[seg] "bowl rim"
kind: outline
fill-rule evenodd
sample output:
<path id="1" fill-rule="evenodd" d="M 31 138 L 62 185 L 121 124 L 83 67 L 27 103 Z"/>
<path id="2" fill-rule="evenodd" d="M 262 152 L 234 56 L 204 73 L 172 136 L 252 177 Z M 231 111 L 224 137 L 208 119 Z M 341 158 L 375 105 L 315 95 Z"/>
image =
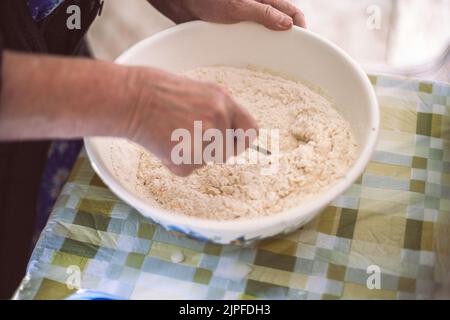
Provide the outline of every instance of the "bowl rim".
<path id="1" fill-rule="evenodd" d="M 162 224 L 169 225 L 188 227 L 194 230 L 208 230 L 208 233 L 225 231 L 242 234 L 275 227 L 280 224 L 286 225 L 297 220 L 301 217 L 306 217 L 320 210 L 331 202 L 348 189 L 364 171 L 372 156 L 377 142 L 380 128 L 380 114 L 378 102 L 373 88 L 367 75 L 362 69 L 359 64 L 344 51 L 332 42 L 306 29 L 295 26 L 290 30 L 282 32 L 290 32 L 301 33 L 329 47 L 349 64 L 356 73 L 359 79 L 363 84 L 370 105 L 369 109 L 370 113 L 369 118 L 372 122 L 369 137 L 359 156 L 344 177 L 320 195 L 320 198 L 313 197 L 301 205 L 275 214 L 253 218 L 241 218 L 233 220 L 217 220 L 194 217 L 152 206 L 139 197 L 125 189 L 116 179 L 105 170 L 96 164 L 101 162 L 94 150 L 93 144 L 98 137 L 84 137 L 85 148 L 91 164 L 94 170 L 114 194 L 137 210 L 144 216 Z M 171 34 L 191 29 L 206 27 L 219 24 L 201 21 L 193 21 L 171 27 L 156 34 L 140 41 L 129 48 L 116 59 L 115 63 L 125 64 L 127 59 L 136 51 Z M 231 25 L 220 24 L 224 29 L 238 25 L 245 27 L 256 24 L 252 22 L 243 22 Z"/>

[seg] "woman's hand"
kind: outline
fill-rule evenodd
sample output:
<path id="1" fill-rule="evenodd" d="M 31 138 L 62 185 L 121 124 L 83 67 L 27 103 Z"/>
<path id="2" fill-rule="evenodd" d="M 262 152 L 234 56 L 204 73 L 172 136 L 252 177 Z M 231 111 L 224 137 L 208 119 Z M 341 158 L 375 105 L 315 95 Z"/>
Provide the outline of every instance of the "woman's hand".
<path id="1" fill-rule="evenodd" d="M 0 93 L 0 141 L 30 140 L 31 139 L 80 138 L 84 136 L 110 136 L 127 138 L 143 146 L 157 156 L 175 174 L 185 176 L 204 163 L 175 165 L 171 158 L 172 149 L 178 142 L 171 141 L 173 132 L 177 129 L 187 129 L 194 138 L 194 121 L 202 121 L 202 133 L 211 128 L 218 129 L 223 134 L 226 129 L 257 129 L 254 119 L 232 99 L 226 91 L 217 85 L 196 81 L 152 68 L 122 66 L 106 62 L 84 59 L 18 53 L 11 51 L 5 51 L 3 56 L 2 89 Z M 191 160 L 194 152 L 203 152 L 204 143 L 199 151 L 191 147 Z M 232 155 L 224 154 L 223 160 Z M 245 141 L 247 148 L 251 141 Z"/>
<path id="2" fill-rule="evenodd" d="M 127 130 L 122 134 L 127 138 L 145 147 L 155 155 L 175 174 L 181 176 L 187 176 L 205 163 L 201 157 L 201 164 L 196 163 L 175 165 L 171 158 L 172 150 L 179 141 L 171 141 L 172 133 L 178 129 L 185 129 L 190 132 L 191 140 L 191 150 L 190 159 L 201 156 L 204 148 L 208 143 L 204 141 L 200 149 L 195 149 L 194 136 L 194 121 L 201 121 L 202 127 L 201 136 L 207 129 L 218 129 L 222 133 L 224 148 L 226 144 L 226 129 L 257 129 L 257 125 L 253 118 L 232 99 L 225 89 L 217 85 L 193 80 L 159 70 L 147 68 L 134 67 L 130 68 L 129 87 L 133 88 L 131 96 L 136 97 L 134 102 L 129 106 L 128 117 L 123 119 L 125 126 L 119 125 Z M 223 162 L 233 154 L 226 154 L 227 151 L 235 151 L 237 150 L 224 150 Z M 244 141 L 247 148 L 251 141 Z"/>
<path id="3" fill-rule="evenodd" d="M 176 23 L 180 23 L 198 19 L 211 22 L 224 23 L 235 23 L 243 21 L 254 21 L 274 30 L 285 30 L 289 29 L 294 25 L 306 28 L 306 22 L 303 12 L 287 0 L 148 0 L 152 5 Z"/>

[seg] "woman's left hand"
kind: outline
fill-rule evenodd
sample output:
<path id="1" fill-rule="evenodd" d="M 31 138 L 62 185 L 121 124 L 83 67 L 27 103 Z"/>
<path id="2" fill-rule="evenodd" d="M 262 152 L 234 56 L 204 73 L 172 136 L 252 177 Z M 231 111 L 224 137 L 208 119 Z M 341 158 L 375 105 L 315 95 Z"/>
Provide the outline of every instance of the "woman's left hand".
<path id="1" fill-rule="evenodd" d="M 149 0 L 149 2 L 165 15 L 177 23 L 185 22 L 198 19 L 211 22 L 224 23 L 234 23 L 244 21 L 253 21 L 261 24 L 273 30 L 285 30 L 289 29 L 294 25 L 306 28 L 305 16 L 302 11 L 286 0 Z"/>

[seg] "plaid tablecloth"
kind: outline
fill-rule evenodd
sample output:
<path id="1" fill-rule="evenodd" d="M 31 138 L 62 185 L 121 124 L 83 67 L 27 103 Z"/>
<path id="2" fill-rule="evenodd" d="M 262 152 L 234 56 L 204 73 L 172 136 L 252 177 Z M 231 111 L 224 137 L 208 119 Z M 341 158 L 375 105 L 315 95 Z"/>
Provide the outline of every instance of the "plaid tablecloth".
<path id="1" fill-rule="evenodd" d="M 314 220 L 294 233 L 259 242 L 253 247 L 223 246 L 185 238 L 165 231 L 116 198 L 94 173 L 83 151 L 80 156 L 45 228 L 30 260 L 26 277 L 15 295 L 19 299 L 63 299 L 77 289 L 76 285 L 129 298 L 221 299 L 226 298 L 314 299 L 361 298 L 408 299 L 442 297 L 450 281 L 450 86 L 382 76 L 370 76 L 380 102 L 382 115 L 380 140 L 373 158 L 365 172 L 357 182 Z M 181 263 L 171 262 L 173 254 L 182 252 L 184 259 Z M 377 276 L 380 270 L 380 282 L 370 276 Z M 73 281 L 78 274 L 80 282 Z"/>

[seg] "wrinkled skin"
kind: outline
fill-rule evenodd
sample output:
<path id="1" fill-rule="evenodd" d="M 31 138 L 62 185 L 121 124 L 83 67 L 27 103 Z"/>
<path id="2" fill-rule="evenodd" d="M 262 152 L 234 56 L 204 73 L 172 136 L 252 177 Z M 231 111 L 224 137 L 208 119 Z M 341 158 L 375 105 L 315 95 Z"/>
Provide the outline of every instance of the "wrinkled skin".
<path id="1" fill-rule="evenodd" d="M 136 85 L 131 86 L 139 88 L 133 114 L 129 119 L 126 134 L 127 138 L 145 147 L 162 160 L 163 164 L 175 174 L 181 176 L 187 176 L 194 170 L 204 164 L 188 164 L 176 165 L 171 162 L 171 151 L 178 141 L 171 141 L 172 131 L 181 128 L 194 132 L 194 121 L 202 121 L 202 133 L 211 128 L 220 130 L 225 138 L 225 129 L 257 129 L 257 124 L 253 118 L 231 98 L 227 91 L 218 85 L 196 81 L 183 77 L 166 73 L 162 71 L 156 72 L 147 68 L 138 68 L 133 70 Z M 194 134 L 191 134 L 191 159 L 194 160 Z M 226 154 L 224 149 L 223 156 L 223 162 L 234 154 Z M 246 141 L 247 147 L 250 141 Z M 205 147 L 206 143 L 201 146 Z"/>
<path id="2" fill-rule="evenodd" d="M 288 1 L 284 0 L 149 0 L 158 10 L 177 23 L 185 22 L 198 19 L 205 21 L 221 23 L 234 23 L 244 21 L 251 21 L 256 22 L 274 30 L 286 30 L 290 28 L 294 25 L 301 27 L 306 27 L 306 23 L 304 15 L 302 11 Z"/>

